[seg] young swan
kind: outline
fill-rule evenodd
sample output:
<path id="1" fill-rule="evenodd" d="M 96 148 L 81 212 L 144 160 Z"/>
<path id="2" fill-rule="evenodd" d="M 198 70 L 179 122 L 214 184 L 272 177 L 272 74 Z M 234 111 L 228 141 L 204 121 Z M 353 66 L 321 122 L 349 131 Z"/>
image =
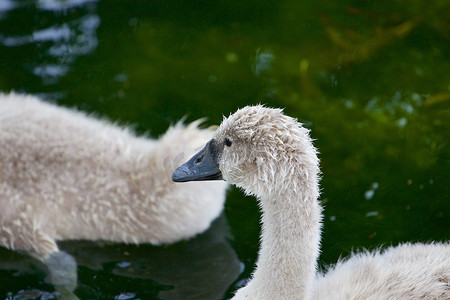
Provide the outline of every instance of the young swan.
<path id="1" fill-rule="evenodd" d="M 424 299 L 450 299 L 450 244 L 407 244 L 386 249 L 383 253 L 376 252 L 358 254 L 336 265 L 326 274 L 316 274 L 316 264 L 319 254 L 322 209 L 318 201 L 319 191 L 319 161 L 308 130 L 304 128 L 294 119 L 284 115 L 280 109 L 272 109 L 261 106 L 251 106 L 239 110 L 223 121 L 212 140 L 197 154 L 174 172 L 172 179 L 177 182 L 199 180 L 223 179 L 243 189 L 245 193 L 257 196 L 262 212 L 262 227 L 261 246 L 256 268 L 252 278 L 247 285 L 239 290 L 233 299 Z"/>
<path id="2" fill-rule="evenodd" d="M 222 210 L 225 197 L 226 183 L 218 182 L 214 184 L 196 183 L 178 185 L 171 182 L 172 163 L 193 154 L 212 137 L 214 131 L 197 129 L 198 121 L 185 127 L 180 123 L 171 128 L 158 141 L 137 137 L 128 130 L 88 116 L 84 113 L 52 105 L 33 97 L 11 93 L 0 95 L 0 246 L 13 250 L 21 250 L 43 261 L 49 268 L 52 282 L 58 290 L 71 291 L 76 287 L 76 265 L 73 258 L 58 249 L 55 240 L 103 240 L 128 243 L 146 243 L 157 244 L 170 243 L 189 238 L 206 230 Z"/>

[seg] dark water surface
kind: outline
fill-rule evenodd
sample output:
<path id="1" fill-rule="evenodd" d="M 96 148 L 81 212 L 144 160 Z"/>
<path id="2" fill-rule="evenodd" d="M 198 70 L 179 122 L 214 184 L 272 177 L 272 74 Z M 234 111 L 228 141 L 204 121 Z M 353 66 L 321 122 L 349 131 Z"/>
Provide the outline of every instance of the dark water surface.
<path id="1" fill-rule="evenodd" d="M 450 150 L 450 24 L 447 13 L 450 9 L 448 1 L 284 1 L 208 1 L 42 0 L 36 1 L 0 0 L 0 91 L 14 90 L 38 95 L 64 106 L 77 107 L 125 124 L 133 124 L 138 132 L 157 137 L 170 125 L 186 115 L 189 122 L 206 116 L 208 125 L 219 124 L 222 117 L 245 105 L 259 103 L 285 108 L 286 114 L 296 117 L 310 127 L 319 149 L 323 174 L 321 199 L 325 209 L 321 267 L 331 263 L 355 250 L 412 241 L 447 240 L 450 236 Z M 82 299 L 220 299 L 228 297 L 249 277 L 257 255 L 259 227 L 259 213 L 255 200 L 233 188 L 228 192 L 225 212 L 206 233 L 192 240 L 162 247 L 84 242 L 64 242 L 59 245 L 78 261 L 79 285 L 76 294 Z M 54 299 L 54 288 L 46 282 L 42 266 L 32 259 L 2 248 L 0 252 L 0 299 Z"/>

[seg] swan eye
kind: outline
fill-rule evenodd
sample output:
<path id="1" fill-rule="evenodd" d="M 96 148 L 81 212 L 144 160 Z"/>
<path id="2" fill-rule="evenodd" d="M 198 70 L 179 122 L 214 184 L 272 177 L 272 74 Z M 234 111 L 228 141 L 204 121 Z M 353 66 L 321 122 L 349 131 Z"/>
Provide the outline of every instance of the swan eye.
<path id="1" fill-rule="evenodd" d="M 226 138 L 225 139 L 225 144 L 228 148 L 229 147 L 232 145 L 232 141 L 230 139 Z"/>

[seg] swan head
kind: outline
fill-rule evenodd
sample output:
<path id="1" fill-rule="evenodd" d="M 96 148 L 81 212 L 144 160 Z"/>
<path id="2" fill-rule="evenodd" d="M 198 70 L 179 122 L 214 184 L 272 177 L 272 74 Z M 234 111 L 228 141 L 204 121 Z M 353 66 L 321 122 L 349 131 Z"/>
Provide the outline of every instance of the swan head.
<path id="1" fill-rule="evenodd" d="M 244 107 L 223 120 L 213 137 L 204 148 L 187 162 L 174 171 L 172 178 L 175 182 L 180 182 L 198 180 L 215 180 L 222 179 L 241 188 L 248 194 L 259 196 L 277 193 L 284 193 L 283 189 L 295 190 L 303 188 L 304 183 L 298 181 L 312 180 L 317 182 L 317 176 L 319 172 L 317 155 L 308 131 L 295 119 L 285 115 L 281 109 L 268 108 L 261 105 Z"/>

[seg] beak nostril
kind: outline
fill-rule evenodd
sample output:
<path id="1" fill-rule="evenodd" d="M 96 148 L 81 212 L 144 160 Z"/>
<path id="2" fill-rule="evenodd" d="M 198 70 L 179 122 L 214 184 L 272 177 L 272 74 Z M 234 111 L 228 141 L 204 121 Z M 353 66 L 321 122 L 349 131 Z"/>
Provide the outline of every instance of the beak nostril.
<path id="1" fill-rule="evenodd" d="M 200 164 L 202 161 L 203 157 L 201 156 L 200 156 L 196 158 L 195 163 L 196 164 Z"/>
<path id="2" fill-rule="evenodd" d="M 216 161 L 217 155 L 214 148 L 210 145 L 216 142 L 212 139 L 201 151 L 196 154 L 184 164 L 177 168 L 174 172 L 172 178 L 174 182 L 202 181 L 209 180 L 222 180 L 221 172 Z"/>

